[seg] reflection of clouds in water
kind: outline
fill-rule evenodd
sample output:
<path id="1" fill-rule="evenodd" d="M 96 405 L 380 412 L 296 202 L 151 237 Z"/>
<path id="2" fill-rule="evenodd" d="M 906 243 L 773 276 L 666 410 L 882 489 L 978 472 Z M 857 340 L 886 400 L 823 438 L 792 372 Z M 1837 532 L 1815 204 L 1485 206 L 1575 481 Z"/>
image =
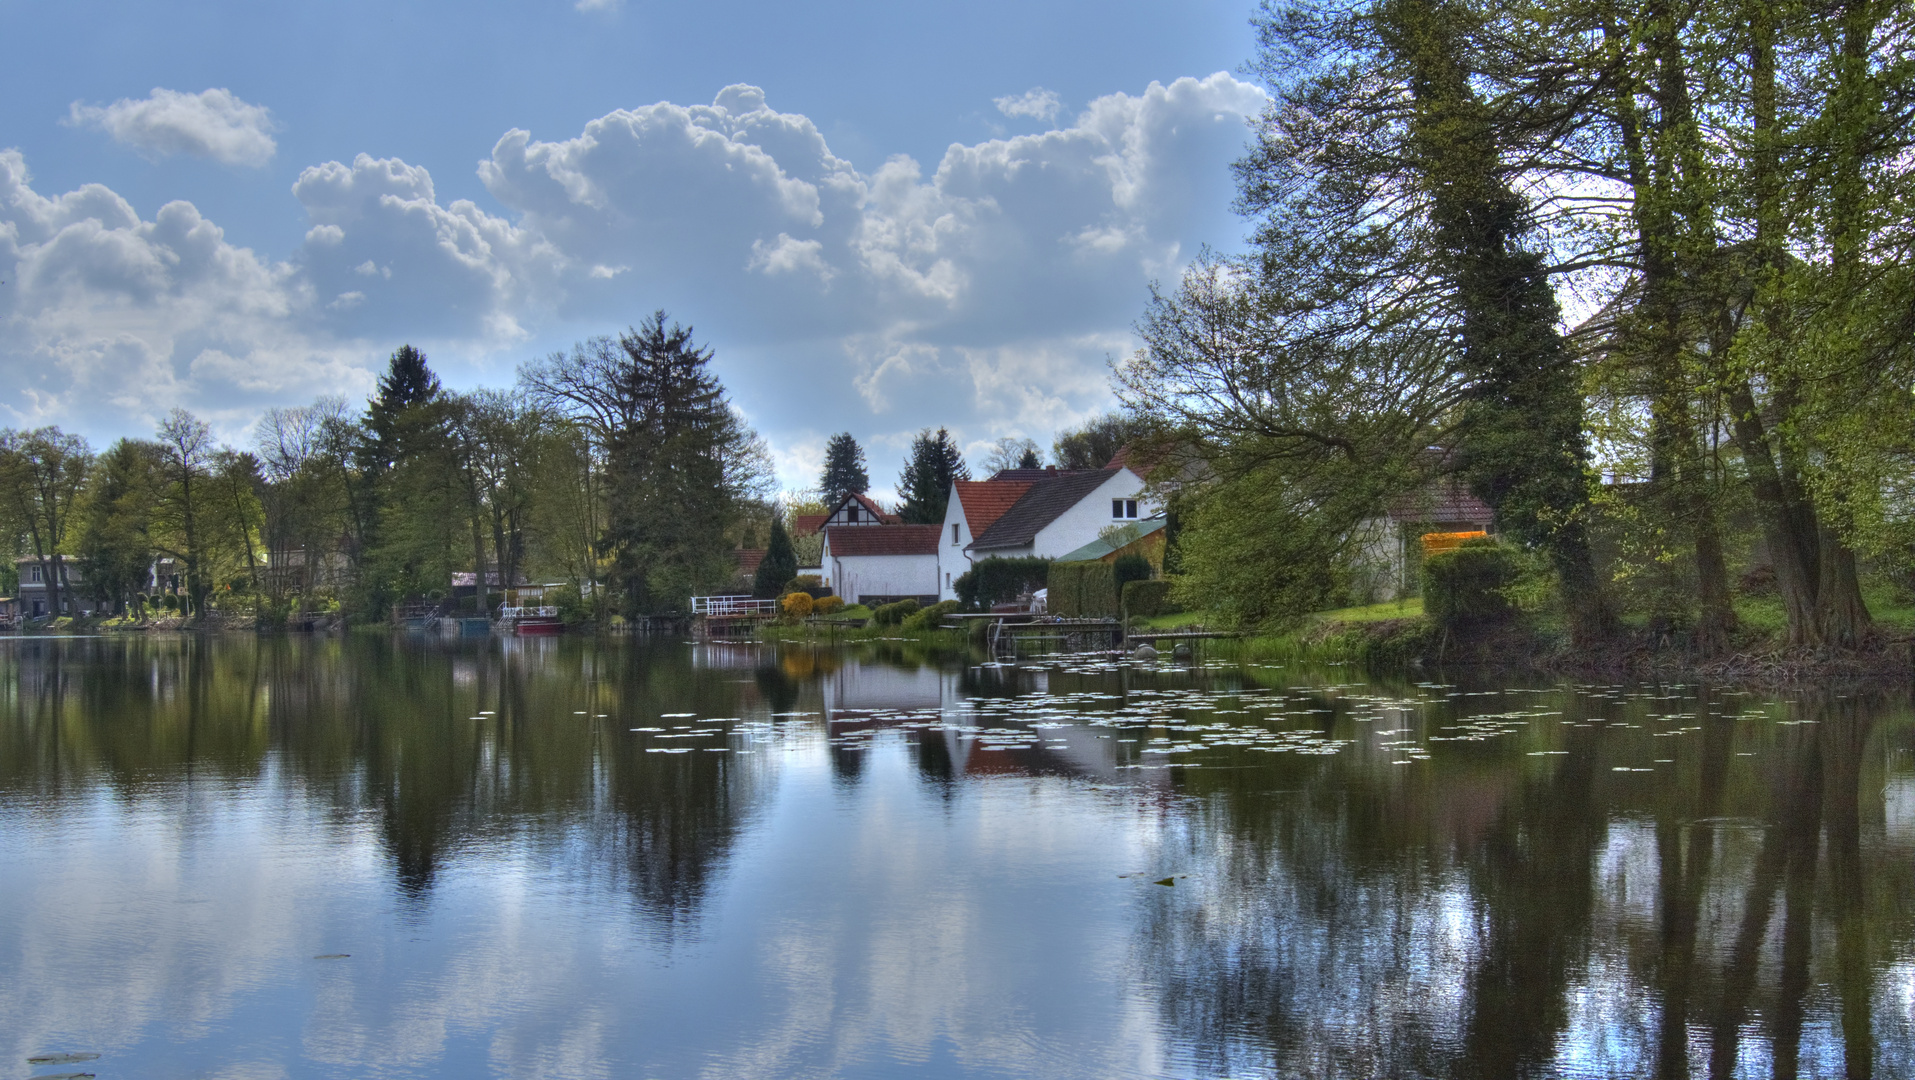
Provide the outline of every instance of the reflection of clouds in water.
<path id="1" fill-rule="evenodd" d="M 5 903 L 9 936 L 18 951 L 13 977 L 0 981 L 0 1029 L 12 1032 L 16 1060 L 46 1049 L 54 1035 L 99 1049 L 129 1046 L 160 1025 L 178 1039 L 203 1039 L 230 1021 L 247 996 L 282 980 L 314 954 L 334 948 L 325 931 L 334 912 L 363 902 L 362 889 L 375 888 L 383 875 L 376 843 L 364 828 L 335 829 L 312 806 L 270 795 L 208 791 L 123 805 L 103 790 L 90 802 L 64 802 L 58 823 L 18 820 L 11 826 Z"/>
<path id="2" fill-rule="evenodd" d="M 761 843 L 767 852 L 798 851 L 802 856 L 771 857 L 740 870 L 740 893 L 751 894 L 789 877 L 793 895 L 811 895 L 806 875 L 841 875 L 831 901 L 789 911 L 754 945 L 757 986 L 769 995 L 765 1024 L 705 1068 L 706 1076 L 831 1076 L 874 1061 L 916 1066 L 954 1060 L 961 1069 L 1030 1076 L 1103 1077 L 1156 1074 L 1162 1063 L 1157 1017 L 1148 1002 L 1129 992 L 1127 888 L 1109 892 L 1114 870 L 1147 844 L 1148 818 L 1110 805 L 1090 814 L 1062 780 L 994 781 L 987 792 L 968 792 L 962 815 L 939 816 L 908 774 L 909 759 L 895 743 L 881 748 L 849 831 L 826 838 L 796 836 L 828 808 L 828 783 L 813 769 L 794 770 Z M 1059 879 L 1077 882 L 1074 890 L 1058 890 Z"/>

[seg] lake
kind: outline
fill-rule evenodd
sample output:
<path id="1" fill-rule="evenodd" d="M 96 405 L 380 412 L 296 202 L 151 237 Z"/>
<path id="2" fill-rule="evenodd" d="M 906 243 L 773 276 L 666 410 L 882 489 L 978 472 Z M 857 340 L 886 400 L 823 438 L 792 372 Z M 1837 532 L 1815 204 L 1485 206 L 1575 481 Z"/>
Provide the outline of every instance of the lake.
<path id="1" fill-rule="evenodd" d="M 920 653 L 902 641 L 840 649 L 559 638 L 452 642 L 348 637 L 0 639 L 0 1078 L 91 1072 L 99 1077 L 1356 1077 L 1915 1076 L 1915 722 L 1908 687 L 1831 687 L 1767 694 L 1701 686 L 1409 679 L 1208 660 L 1193 670 L 1080 657 L 1008 667 Z"/>

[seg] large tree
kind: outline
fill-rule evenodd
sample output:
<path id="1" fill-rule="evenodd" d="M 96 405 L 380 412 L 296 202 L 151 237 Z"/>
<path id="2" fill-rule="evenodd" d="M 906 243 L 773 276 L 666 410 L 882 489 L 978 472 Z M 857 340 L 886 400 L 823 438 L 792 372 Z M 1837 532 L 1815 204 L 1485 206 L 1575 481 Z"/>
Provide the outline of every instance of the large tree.
<path id="1" fill-rule="evenodd" d="M 1059 468 L 1074 470 L 1101 469 L 1107 466 L 1113 457 L 1128 444 L 1146 432 L 1135 417 L 1119 412 L 1111 412 L 1092 417 L 1079 427 L 1060 432 L 1053 441 L 1053 455 Z"/>
<path id="2" fill-rule="evenodd" d="M 753 596 L 761 598 L 776 597 L 785 584 L 797 575 L 798 567 L 797 558 L 789 535 L 780 517 L 773 517 L 766 553 L 754 573 Z"/>
<path id="3" fill-rule="evenodd" d="M 941 427 L 934 431 L 925 428 L 914 439 L 899 481 L 899 489 L 904 501 L 899 511 L 903 522 L 913 524 L 942 524 L 954 481 L 969 478 L 969 472 L 960 452 L 946 429 Z"/>
<path id="4" fill-rule="evenodd" d="M 22 433 L 7 432 L 0 442 L 0 492 L 4 493 L 10 517 L 27 538 L 48 590 L 49 613 L 56 616 L 61 612 L 61 599 L 66 583 L 62 564 L 68 541 L 68 533 L 94 456 L 81 436 L 64 433 L 54 426 Z"/>
<path id="5" fill-rule="evenodd" d="M 539 401 L 591 428 L 605 458 L 606 525 L 598 546 L 610 564 L 626 616 L 681 610 L 695 590 L 717 587 L 732 573 L 724 537 L 744 500 L 765 494 L 772 474 L 765 445 L 729 405 L 722 384 L 710 368 L 712 351 L 693 342 L 692 328 L 670 323 L 662 310 L 616 339 L 598 338 L 520 369 L 522 383 Z"/>
<path id="6" fill-rule="evenodd" d="M 819 483 L 819 493 L 828 507 L 835 507 L 849 495 L 863 494 L 869 490 L 870 484 L 864 452 L 850 432 L 842 432 L 831 437 L 826 446 L 825 463 Z"/>

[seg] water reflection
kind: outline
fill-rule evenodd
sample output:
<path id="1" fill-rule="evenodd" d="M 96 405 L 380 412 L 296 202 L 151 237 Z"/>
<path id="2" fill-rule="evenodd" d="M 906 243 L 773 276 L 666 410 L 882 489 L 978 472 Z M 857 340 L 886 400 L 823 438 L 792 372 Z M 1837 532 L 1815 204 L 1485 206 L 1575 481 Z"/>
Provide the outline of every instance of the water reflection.
<path id="1" fill-rule="evenodd" d="M 98 1075 L 699 1075 L 1688 1076 L 1915 1075 L 1915 729 L 1905 688 L 1760 696 L 1699 688 L 1357 682 L 1272 668 L 1158 670 L 1089 662 L 1012 669 L 891 652 L 557 640 L 432 642 L 352 639 L 13 639 L 0 644 L 0 906 L 0 1043 L 15 1064 L 49 1048 L 99 1051 Z"/>

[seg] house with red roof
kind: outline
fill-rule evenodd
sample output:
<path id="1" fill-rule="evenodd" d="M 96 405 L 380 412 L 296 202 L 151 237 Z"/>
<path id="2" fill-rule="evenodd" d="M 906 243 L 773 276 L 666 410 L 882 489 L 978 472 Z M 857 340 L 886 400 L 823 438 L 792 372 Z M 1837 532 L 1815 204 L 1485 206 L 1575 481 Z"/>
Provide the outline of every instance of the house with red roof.
<path id="1" fill-rule="evenodd" d="M 925 604 L 937 602 L 939 587 L 939 525 L 870 524 L 844 523 L 825 527 L 822 560 L 825 583 L 848 604 L 880 605 L 911 597 Z"/>
<path id="2" fill-rule="evenodd" d="M 989 557 L 1063 557 L 1097 540 L 1101 531 L 1112 525 L 1136 524 L 1158 515 L 1162 509 L 1146 495 L 1142 476 L 1123 464 L 1115 464 L 1099 470 L 1005 470 L 984 481 L 956 481 L 938 541 L 940 598 L 955 599 L 954 582 L 976 562 Z"/>

